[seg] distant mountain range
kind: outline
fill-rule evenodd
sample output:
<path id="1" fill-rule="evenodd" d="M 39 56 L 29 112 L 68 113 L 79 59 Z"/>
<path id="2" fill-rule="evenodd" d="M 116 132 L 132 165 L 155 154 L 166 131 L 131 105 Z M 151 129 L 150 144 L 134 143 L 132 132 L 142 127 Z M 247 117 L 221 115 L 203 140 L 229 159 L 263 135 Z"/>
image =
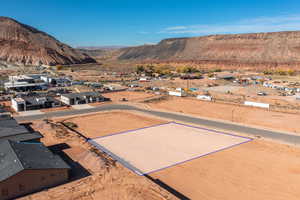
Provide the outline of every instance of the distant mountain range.
<path id="1" fill-rule="evenodd" d="M 93 58 L 67 45 L 62 43 L 51 36 L 30 26 L 20 23 L 13 19 L 5 17 L 0 17 L 0 61 L 5 63 L 9 63 L 21 65 L 31 65 L 35 66 L 40 65 L 48 65 L 69 64 L 92 63 L 96 62 Z"/>
<path id="2" fill-rule="evenodd" d="M 128 47 L 129 46 L 116 46 L 112 45 L 110 46 L 79 46 L 75 48 L 79 49 L 92 50 L 115 50 Z"/>
<path id="3" fill-rule="evenodd" d="M 300 31 L 292 31 L 288 32 L 259 33 L 243 34 L 214 35 L 199 37 L 166 39 L 155 45 L 146 45 L 135 47 L 130 47 L 121 49 L 119 54 L 118 59 L 123 60 L 158 61 L 189 61 L 203 63 L 225 63 L 235 65 L 240 65 L 242 64 L 276 66 L 281 65 L 296 66 L 300 66 Z"/>
<path id="4" fill-rule="evenodd" d="M 8 63 L 22 65 L 47 65 L 70 64 L 95 63 L 96 59 L 101 61 L 106 59 L 129 60 L 146 62 L 150 61 L 165 62 L 193 62 L 207 64 L 223 64 L 243 66 L 244 65 L 251 65 L 272 67 L 275 66 L 295 66 L 300 67 L 300 31 L 264 33 L 238 34 L 212 35 L 208 36 L 185 38 L 176 38 L 166 39 L 154 45 L 145 45 L 133 47 L 119 46 L 85 46 L 74 48 L 62 43 L 53 37 L 30 26 L 20 23 L 13 19 L 5 17 L 0 17 L 0 63 Z"/>

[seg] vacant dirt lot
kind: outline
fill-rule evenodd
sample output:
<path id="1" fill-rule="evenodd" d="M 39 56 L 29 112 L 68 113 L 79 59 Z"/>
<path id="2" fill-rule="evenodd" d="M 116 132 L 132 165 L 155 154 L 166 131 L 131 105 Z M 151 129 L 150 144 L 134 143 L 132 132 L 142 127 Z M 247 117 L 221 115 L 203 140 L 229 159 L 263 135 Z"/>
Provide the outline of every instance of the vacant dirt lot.
<path id="1" fill-rule="evenodd" d="M 171 122 L 173 123 L 168 123 L 123 133 L 124 134 L 117 134 L 107 137 L 95 138 L 92 143 L 98 144 L 104 147 L 133 166 L 132 169 L 140 174 L 147 174 L 180 163 L 217 151 L 251 141 L 251 139 L 249 138 L 240 137 L 227 134 L 219 133 L 206 129 L 198 128 Z"/>
<path id="2" fill-rule="evenodd" d="M 104 96 L 111 99 L 114 102 L 118 102 L 121 100 L 119 99 L 125 98 L 129 101 L 141 101 L 147 98 L 155 96 L 154 94 L 142 92 L 126 91 L 121 91 L 123 92 L 119 92 L 105 93 Z"/>
<path id="3" fill-rule="evenodd" d="M 192 199 L 211 200 L 236 200 L 240 199 L 249 200 L 255 199 L 290 200 L 298 200 L 300 195 L 298 187 L 300 180 L 300 148 L 259 140 L 255 140 L 248 143 L 206 156 L 154 173 L 149 174 L 153 179 L 158 179 L 179 192 Z M 148 200 L 164 200 L 176 198 L 146 178 L 135 174 L 118 163 L 111 162 L 98 154 L 81 138 L 75 134 L 67 131 L 61 126 L 47 124 L 42 121 L 34 121 L 32 127 L 45 135 L 43 141 L 46 145 L 65 144 L 70 147 L 63 150 L 66 155 L 89 172 L 90 176 L 83 176 L 87 173 L 78 169 L 77 176 L 83 177 L 72 182 L 22 198 L 24 200 L 69 200 L 73 199 L 92 200 L 98 199 L 121 200 L 143 199 Z M 142 127 L 160 123 L 164 121 L 124 112 L 109 112 L 92 115 L 82 116 L 69 120 L 79 125 L 79 130 L 93 137 Z"/>
<path id="4" fill-rule="evenodd" d="M 19 199 L 26 200 L 90 200 L 96 200 L 100 199 L 111 200 L 131 200 L 135 199 L 156 200 L 172 200 L 177 198 L 148 179 L 142 176 L 139 176 L 129 170 L 118 163 L 116 163 L 104 154 L 95 151 L 93 148 L 80 137 L 73 133 L 68 131 L 61 125 L 54 123 L 46 123 L 43 121 L 34 121 L 32 127 L 36 130 L 41 132 L 44 136 L 42 140 L 43 143 L 48 146 L 54 145 L 62 146 L 58 149 L 62 149 L 64 154 L 63 159 L 68 158 L 72 160 L 72 182 L 49 189 L 45 190 L 41 192 L 26 196 Z M 109 118 L 115 122 L 116 122 L 120 116 L 116 113 L 115 118 Z M 105 124 L 105 122 L 97 125 L 99 132 L 102 132 L 101 126 Z M 133 120 L 130 122 L 138 124 L 140 122 Z M 127 128 L 135 128 L 130 126 L 130 124 L 127 124 Z M 102 114 L 102 118 L 105 119 L 105 118 Z"/>
<path id="5" fill-rule="evenodd" d="M 118 112 L 109 112 L 89 115 L 71 118 L 63 121 L 68 122 L 73 122 L 79 127 L 75 129 L 86 136 L 86 137 L 93 138 L 123 131 L 135 129 L 162 123 L 166 122 L 161 120 L 160 120 L 139 115 L 137 115 L 127 112 Z"/>
<path id="6" fill-rule="evenodd" d="M 291 114 L 278 112 L 274 112 L 256 108 L 251 107 L 239 106 L 227 104 L 207 102 L 194 99 L 184 98 L 177 98 L 175 97 L 168 100 L 155 103 L 148 104 L 150 107 L 170 111 L 180 112 L 194 115 L 231 121 L 244 124 L 260 126 L 274 129 L 292 132 L 300 134 L 300 130 L 299 115 L 295 114 Z"/>
<path id="7" fill-rule="evenodd" d="M 242 145 L 209 155 L 186 163 L 151 174 L 152 177 L 159 179 L 170 186 L 191 199 L 212 200 L 237 200 L 241 199 L 246 200 L 261 199 L 284 200 L 298 200 L 300 195 L 298 187 L 300 180 L 300 149 L 274 143 L 256 140 Z"/>

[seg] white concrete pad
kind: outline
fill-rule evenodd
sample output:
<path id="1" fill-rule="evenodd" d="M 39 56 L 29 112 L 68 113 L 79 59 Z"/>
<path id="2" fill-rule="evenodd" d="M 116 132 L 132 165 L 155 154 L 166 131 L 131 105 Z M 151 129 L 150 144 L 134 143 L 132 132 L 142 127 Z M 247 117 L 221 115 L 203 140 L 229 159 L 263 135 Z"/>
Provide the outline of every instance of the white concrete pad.
<path id="1" fill-rule="evenodd" d="M 29 111 L 18 112 L 19 115 L 22 116 L 26 116 L 37 115 L 42 114 L 44 113 L 39 110 L 31 110 Z"/>
<path id="2" fill-rule="evenodd" d="M 141 175 L 146 174 L 179 164 L 193 159 L 219 151 L 250 141 L 250 138 L 239 136 L 202 128 L 172 122 L 172 123 L 163 124 L 144 128 L 92 139 L 90 142 L 101 150 L 106 152 L 132 170 Z"/>
<path id="3" fill-rule="evenodd" d="M 79 110 L 83 109 L 87 109 L 92 108 L 94 107 L 88 104 L 80 104 L 78 105 L 72 105 L 72 108 Z"/>

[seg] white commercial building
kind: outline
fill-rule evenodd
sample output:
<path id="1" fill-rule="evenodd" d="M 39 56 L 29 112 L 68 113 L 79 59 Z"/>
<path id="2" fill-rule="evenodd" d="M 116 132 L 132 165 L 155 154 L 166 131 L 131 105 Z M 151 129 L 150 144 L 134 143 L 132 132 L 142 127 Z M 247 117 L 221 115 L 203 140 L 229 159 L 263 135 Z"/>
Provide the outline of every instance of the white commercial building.
<path id="1" fill-rule="evenodd" d="M 270 105 L 265 103 L 253 102 L 249 101 L 245 101 L 244 104 L 244 105 L 249 106 L 258 107 L 262 108 L 266 108 L 269 109 Z"/>
<path id="2" fill-rule="evenodd" d="M 169 91 L 169 95 L 172 96 L 184 97 L 187 96 L 185 92 L 183 91 Z"/>
<path id="3" fill-rule="evenodd" d="M 196 98 L 200 100 L 211 101 L 212 101 L 212 97 L 207 95 L 198 95 Z"/>

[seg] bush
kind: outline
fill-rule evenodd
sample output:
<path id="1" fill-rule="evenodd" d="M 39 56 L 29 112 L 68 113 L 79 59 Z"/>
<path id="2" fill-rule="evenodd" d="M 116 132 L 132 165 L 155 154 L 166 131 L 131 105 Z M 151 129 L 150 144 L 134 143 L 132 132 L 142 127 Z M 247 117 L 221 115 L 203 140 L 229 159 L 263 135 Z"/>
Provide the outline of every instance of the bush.
<path id="1" fill-rule="evenodd" d="M 217 68 L 209 70 L 210 73 L 218 72 L 222 72 L 222 69 L 220 68 Z"/>
<path id="2" fill-rule="evenodd" d="M 57 65 L 56 68 L 57 71 L 59 71 L 63 69 L 63 66 L 59 65 Z"/>
<path id="3" fill-rule="evenodd" d="M 294 76 L 296 74 L 295 70 L 289 69 L 287 72 L 289 76 Z"/>
<path id="4" fill-rule="evenodd" d="M 70 128 L 74 128 L 72 129 L 77 128 L 78 128 L 78 125 L 72 122 L 65 122 L 64 124 Z"/>
<path id="5" fill-rule="evenodd" d="M 198 68 L 187 66 L 183 66 L 185 67 L 180 67 L 176 68 L 176 71 L 179 73 L 195 73 L 200 71 L 197 69 Z"/>
<path id="6" fill-rule="evenodd" d="M 274 72 L 271 70 L 264 70 L 263 73 L 265 75 L 273 75 Z"/>
<path id="7" fill-rule="evenodd" d="M 213 73 L 209 73 L 207 76 L 210 78 L 214 77 L 214 74 Z"/>
<path id="8" fill-rule="evenodd" d="M 276 74 L 283 76 L 287 75 L 288 74 L 287 71 L 281 69 L 277 69 L 276 72 Z"/>
<path id="9" fill-rule="evenodd" d="M 136 71 L 137 73 L 141 73 L 145 72 L 145 70 L 144 66 L 140 65 L 136 67 Z"/>
<path id="10" fill-rule="evenodd" d="M 289 75 L 290 76 L 294 76 L 296 73 L 296 71 L 292 69 L 285 70 L 283 69 L 278 69 L 274 70 L 264 70 L 263 73 L 265 75 L 272 75 L 277 74 L 275 75 L 285 76 Z"/>

